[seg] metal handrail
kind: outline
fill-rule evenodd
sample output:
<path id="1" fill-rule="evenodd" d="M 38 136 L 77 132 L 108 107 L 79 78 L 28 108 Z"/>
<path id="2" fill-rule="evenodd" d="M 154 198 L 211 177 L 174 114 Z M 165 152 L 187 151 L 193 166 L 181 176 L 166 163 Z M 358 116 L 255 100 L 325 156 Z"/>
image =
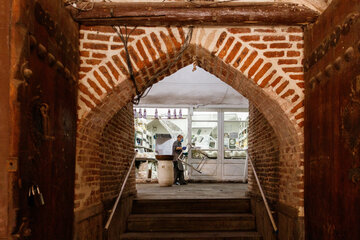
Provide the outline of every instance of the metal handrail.
<path id="1" fill-rule="evenodd" d="M 252 161 L 248 153 L 247 152 L 249 162 L 253 171 L 253 173 L 254 175 L 258 186 L 263 200 L 269 217 L 273 228 L 274 230 L 274 232 L 278 232 L 278 229 L 275 222 L 272 214 L 269 207 L 267 200 L 265 196 L 259 180 L 255 169 Z"/>
<path id="2" fill-rule="evenodd" d="M 120 191 L 113 207 L 110 215 L 107 221 L 105 226 L 105 230 L 109 230 L 108 229 L 113 218 L 115 212 L 118 206 L 120 200 L 128 179 L 130 175 L 132 168 L 133 168 L 136 157 L 136 154 L 135 154 L 132 160 L 131 164 L 129 168 L 126 176 L 124 180 Z"/>

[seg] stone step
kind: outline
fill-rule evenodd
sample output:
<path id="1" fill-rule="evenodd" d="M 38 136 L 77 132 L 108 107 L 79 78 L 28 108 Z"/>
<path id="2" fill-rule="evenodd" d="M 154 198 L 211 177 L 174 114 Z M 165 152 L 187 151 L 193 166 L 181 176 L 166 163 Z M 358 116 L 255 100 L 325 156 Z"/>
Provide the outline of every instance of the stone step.
<path id="1" fill-rule="evenodd" d="M 133 204 L 132 213 L 136 214 L 169 213 L 250 213 L 251 211 L 249 198 L 235 198 L 233 199 L 134 199 Z"/>
<path id="2" fill-rule="evenodd" d="M 227 239 L 248 240 L 263 240 L 260 234 L 256 232 L 238 232 L 240 231 L 227 232 L 223 232 L 140 232 L 142 233 L 136 232 L 132 232 L 126 233 L 121 235 L 120 239 L 123 240 L 148 240 L 146 239 L 157 240 L 165 239 L 172 240 L 180 240 L 182 239 L 201 240 L 205 239 L 210 240 L 223 240 Z"/>
<path id="3" fill-rule="evenodd" d="M 177 232 L 177 231 L 192 232 L 221 231 L 254 231 L 256 227 L 255 224 L 255 218 L 252 214 L 240 213 L 215 213 L 207 214 L 201 213 L 203 214 L 131 214 L 128 219 L 127 226 L 127 232 L 168 232 L 172 231 Z"/>

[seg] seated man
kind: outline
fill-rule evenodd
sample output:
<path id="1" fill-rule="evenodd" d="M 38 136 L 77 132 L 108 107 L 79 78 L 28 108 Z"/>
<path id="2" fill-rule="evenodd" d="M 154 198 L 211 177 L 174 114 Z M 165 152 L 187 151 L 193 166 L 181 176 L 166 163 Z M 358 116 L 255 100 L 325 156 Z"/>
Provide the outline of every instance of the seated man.
<path id="1" fill-rule="evenodd" d="M 177 140 L 173 143 L 172 150 L 173 157 L 174 171 L 174 184 L 179 185 L 183 185 L 187 184 L 184 178 L 184 168 L 182 163 L 178 158 L 182 151 L 182 150 L 186 149 L 186 147 L 182 147 L 183 137 L 182 135 L 178 135 L 177 138 Z"/>

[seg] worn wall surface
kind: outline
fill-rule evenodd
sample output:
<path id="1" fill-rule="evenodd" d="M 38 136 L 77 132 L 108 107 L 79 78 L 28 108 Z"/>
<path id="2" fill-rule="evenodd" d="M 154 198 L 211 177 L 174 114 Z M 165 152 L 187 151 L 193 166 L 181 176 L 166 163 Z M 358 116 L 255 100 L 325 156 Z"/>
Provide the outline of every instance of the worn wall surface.
<path id="1" fill-rule="evenodd" d="M 12 5 L 0 12 L 11 14 L 11 28 L 6 31 L 10 34 L 10 89 L 8 99 L 10 107 L 9 146 L 10 159 L 16 166 L 9 175 L 8 203 L 9 223 L 8 238 L 12 234 L 18 237 L 23 237 L 31 230 L 31 239 L 68 239 L 72 238 L 74 193 L 76 122 L 77 116 L 76 106 L 77 102 L 76 84 L 78 77 L 79 60 L 78 41 L 79 31 L 78 26 L 72 19 L 64 7 L 62 1 L 28 1 L 18 0 L 11 1 Z M 38 185 L 45 201 L 45 205 L 38 207 L 28 202 L 29 187 L 34 184 Z"/>
<path id="2" fill-rule="evenodd" d="M 132 104 L 128 104 L 119 111 L 106 125 L 103 132 L 100 145 L 101 151 L 100 157 L 101 161 L 100 172 L 100 192 L 102 200 L 106 200 L 116 198 L 119 192 L 119 185 L 123 182 L 130 164 L 134 156 L 134 120 Z M 134 168 L 128 180 L 124 194 L 134 193 L 136 192 L 135 185 L 135 168 Z"/>
<path id="3" fill-rule="evenodd" d="M 356 0 L 334 0 L 317 22 L 306 29 L 305 40 L 307 44 L 305 51 L 306 59 L 304 66 L 306 70 L 305 76 L 306 82 L 305 163 L 305 203 L 307 238 L 323 240 L 328 239 L 360 239 L 360 229 L 357 224 L 360 220 L 360 101 L 360 2 Z"/>
<path id="4" fill-rule="evenodd" d="M 251 104 L 249 106 L 249 124 L 248 143 L 249 155 L 252 160 L 264 192 L 270 203 L 275 204 L 279 199 L 280 171 L 280 150 L 279 152 L 280 145 L 276 135 L 273 129 L 262 114 Z M 251 169 L 249 166 L 249 190 L 260 194 Z"/>
<path id="5" fill-rule="evenodd" d="M 127 217 L 131 209 L 132 198 L 136 194 L 135 181 L 135 167 L 131 172 L 120 203 L 112 222 L 109 231 L 105 232 L 103 229 L 113 206 L 134 156 L 134 121 L 132 104 L 130 103 L 125 106 L 107 122 L 98 141 L 98 145 L 93 147 L 96 154 L 87 156 L 83 155 L 80 157 L 87 158 L 93 162 L 86 165 L 88 173 L 85 179 L 79 182 L 91 182 L 100 181 L 100 188 L 95 191 L 90 189 L 87 191 L 80 186 L 76 186 L 77 190 L 79 188 L 83 191 L 75 196 L 75 205 L 81 204 L 80 200 L 86 197 L 92 204 L 85 203 L 85 206 L 77 207 L 75 214 L 75 235 L 74 239 L 98 240 L 103 238 L 108 239 L 118 239 L 120 233 L 125 232 L 125 225 Z M 91 197 L 99 197 L 97 200 Z"/>
<path id="6" fill-rule="evenodd" d="M 283 167 L 280 172 L 279 201 L 302 210 L 303 202 L 303 190 L 298 187 L 303 182 L 303 111 L 304 88 L 302 63 L 303 55 L 303 32 L 300 27 L 278 27 L 205 28 L 195 28 L 187 48 L 181 46 L 186 45 L 189 28 L 138 28 L 131 33 L 129 40 L 129 54 L 134 70 L 135 79 L 140 90 L 194 62 L 207 71 L 215 75 L 249 99 L 264 116 L 274 130 L 280 145 L 280 161 Z M 134 84 L 130 81 L 126 63 L 126 57 L 121 40 L 111 27 L 83 27 L 80 32 L 81 37 L 80 50 L 81 57 L 78 114 L 79 120 L 77 150 L 77 169 L 76 194 L 80 196 L 83 192 L 93 192 L 77 199 L 76 208 L 80 209 L 100 201 L 100 180 L 86 180 L 88 175 L 87 166 L 98 164 L 96 156 L 99 156 L 99 140 L 106 123 L 135 96 Z M 153 80 L 152 75 L 159 75 Z"/>
<path id="7" fill-rule="evenodd" d="M 0 23 L 0 65 L 2 66 L 0 69 L 0 118 L 0 187 L 1 191 L 0 196 L 0 239 L 6 239 L 8 235 L 8 210 L 9 208 L 8 181 L 7 162 L 9 158 L 9 148 L 10 136 L 9 125 L 10 127 L 9 118 L 9 97 L 10 75 L 10 14 L 9 10 L 11 6 L 9 1 L 2 1 L 0 4 L 0 16 L 2 20 Z"/>

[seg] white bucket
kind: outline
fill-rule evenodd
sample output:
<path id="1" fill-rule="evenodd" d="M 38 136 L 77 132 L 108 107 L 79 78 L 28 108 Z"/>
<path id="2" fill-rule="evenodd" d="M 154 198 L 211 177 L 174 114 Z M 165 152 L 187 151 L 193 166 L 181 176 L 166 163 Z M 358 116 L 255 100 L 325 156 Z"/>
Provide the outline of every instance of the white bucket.
<path id="1" fill-rule="evenodd" d="M 158 162 L 158 181 L 160 186 L 164 187 L 168 186 L 172 186 L 174 181 L 174 176 L 173 161 L 165 160 L 166 161 L 160 160 Z"/>

